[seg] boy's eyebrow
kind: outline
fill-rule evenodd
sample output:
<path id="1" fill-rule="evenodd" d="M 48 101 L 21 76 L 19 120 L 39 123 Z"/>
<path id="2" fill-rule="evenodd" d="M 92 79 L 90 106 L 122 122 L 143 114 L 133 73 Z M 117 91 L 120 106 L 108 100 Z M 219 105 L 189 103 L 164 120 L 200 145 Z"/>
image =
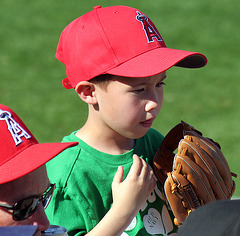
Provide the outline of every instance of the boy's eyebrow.
<path id="1" fill-rule="evenodd" d="M 167 77 L 167 75 L 166 75 L 160 80 L 162 81 L 166 79 Z"/>
<path id="2" fill-rule="evenodd" d="M 160 82 L 164 81 L 167 77 L 167 75 L 165 75 L 158 81 Z M 145 81 L 141 82 L 143 83 L 137 83 L 136 81 L 136 85 L 144 85 L 145 83 Z M 148 81 L 148 79 L 145 80 Z"/>
<path id="3" fill-rule="evenodd" d="M 148 78 L 146 77 L 139 78 L 135 77 L 126 77 L 116 76 L 115 80 L 121 79 L 119 80 L 126 84 L 133 86 L 138 86 L 145 85 L 149 80 L 149 76 Z M 166 73 L 164 76 L 163 74 L 161 78 L 159 78 L 158 82 L 160 82 L 164 81 L 167 77 Z"/>

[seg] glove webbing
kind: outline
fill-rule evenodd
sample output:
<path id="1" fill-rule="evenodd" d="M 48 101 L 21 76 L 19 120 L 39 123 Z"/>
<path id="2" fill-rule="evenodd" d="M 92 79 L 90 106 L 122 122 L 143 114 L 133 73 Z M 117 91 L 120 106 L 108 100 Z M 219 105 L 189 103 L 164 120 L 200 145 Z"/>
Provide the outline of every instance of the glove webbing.
<path id="1" fill-rule="evenodd" d="M 155 156 L 159 156 L 159 158 L 157 158 L 158 162 L 154 162 L 154 167 L 156 170 L 155 172 L 156 176 L 163 185 L 167 177 L 167 173 L 172 171 L 172 167 L 173 161 L 175 154 L 174 152 L 177 148 L 180 140 L 184 138 L 185 132 L 186 131 L 194 131 L 199 134 L 202 135 L 202 133 L 194 128 L 194 127 L 188 124 L 183 121 L 180 122 L 182 123 L 180 123 L 173 128 L 165 137 L 161 145 L 161 148 L 157 150 Z"/>

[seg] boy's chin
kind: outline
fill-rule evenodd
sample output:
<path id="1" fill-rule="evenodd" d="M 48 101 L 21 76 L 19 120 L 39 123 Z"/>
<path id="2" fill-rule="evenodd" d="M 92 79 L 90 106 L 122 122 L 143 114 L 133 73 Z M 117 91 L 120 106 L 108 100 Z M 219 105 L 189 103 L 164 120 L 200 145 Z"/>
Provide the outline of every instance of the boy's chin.
<path id="1" fill-rule="evenodd" d="M 147 134 L 150 128 L 146 128 L 132 135 L 131 139 L 137 139 L 141 138 Z"/>

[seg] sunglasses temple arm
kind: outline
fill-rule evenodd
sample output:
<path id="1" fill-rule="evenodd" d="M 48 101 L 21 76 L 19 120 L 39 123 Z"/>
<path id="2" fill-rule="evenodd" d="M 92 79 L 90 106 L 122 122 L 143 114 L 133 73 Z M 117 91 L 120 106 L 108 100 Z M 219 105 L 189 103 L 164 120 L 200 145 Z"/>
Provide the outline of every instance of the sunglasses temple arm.
<path id="1" fill-rule="evenodd" d="M 1 204 L 0 202 L 0 207 L 6 208 L 9 209 L 13 209 L 13 206 L 5 204 Z"/>

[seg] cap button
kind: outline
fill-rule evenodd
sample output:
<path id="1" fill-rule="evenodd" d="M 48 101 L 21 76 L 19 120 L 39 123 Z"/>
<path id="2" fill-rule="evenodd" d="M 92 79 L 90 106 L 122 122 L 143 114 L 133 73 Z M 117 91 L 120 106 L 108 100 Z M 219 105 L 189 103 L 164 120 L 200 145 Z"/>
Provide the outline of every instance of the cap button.
<path id="1" fill-rule="evenodd" d="M 101 7 L 102 6 L 98 5 L 94 7 L 93 6 L 93 10 L 95 10 L 101 8 Z"/>
<path id="2" fill-rule="evenodd" d="M 62 85 L 67 89 L 72 89 L 73 88 L 69 80 L 67 79 L 69 78 L 64 78 L 62 81 Z"/>

